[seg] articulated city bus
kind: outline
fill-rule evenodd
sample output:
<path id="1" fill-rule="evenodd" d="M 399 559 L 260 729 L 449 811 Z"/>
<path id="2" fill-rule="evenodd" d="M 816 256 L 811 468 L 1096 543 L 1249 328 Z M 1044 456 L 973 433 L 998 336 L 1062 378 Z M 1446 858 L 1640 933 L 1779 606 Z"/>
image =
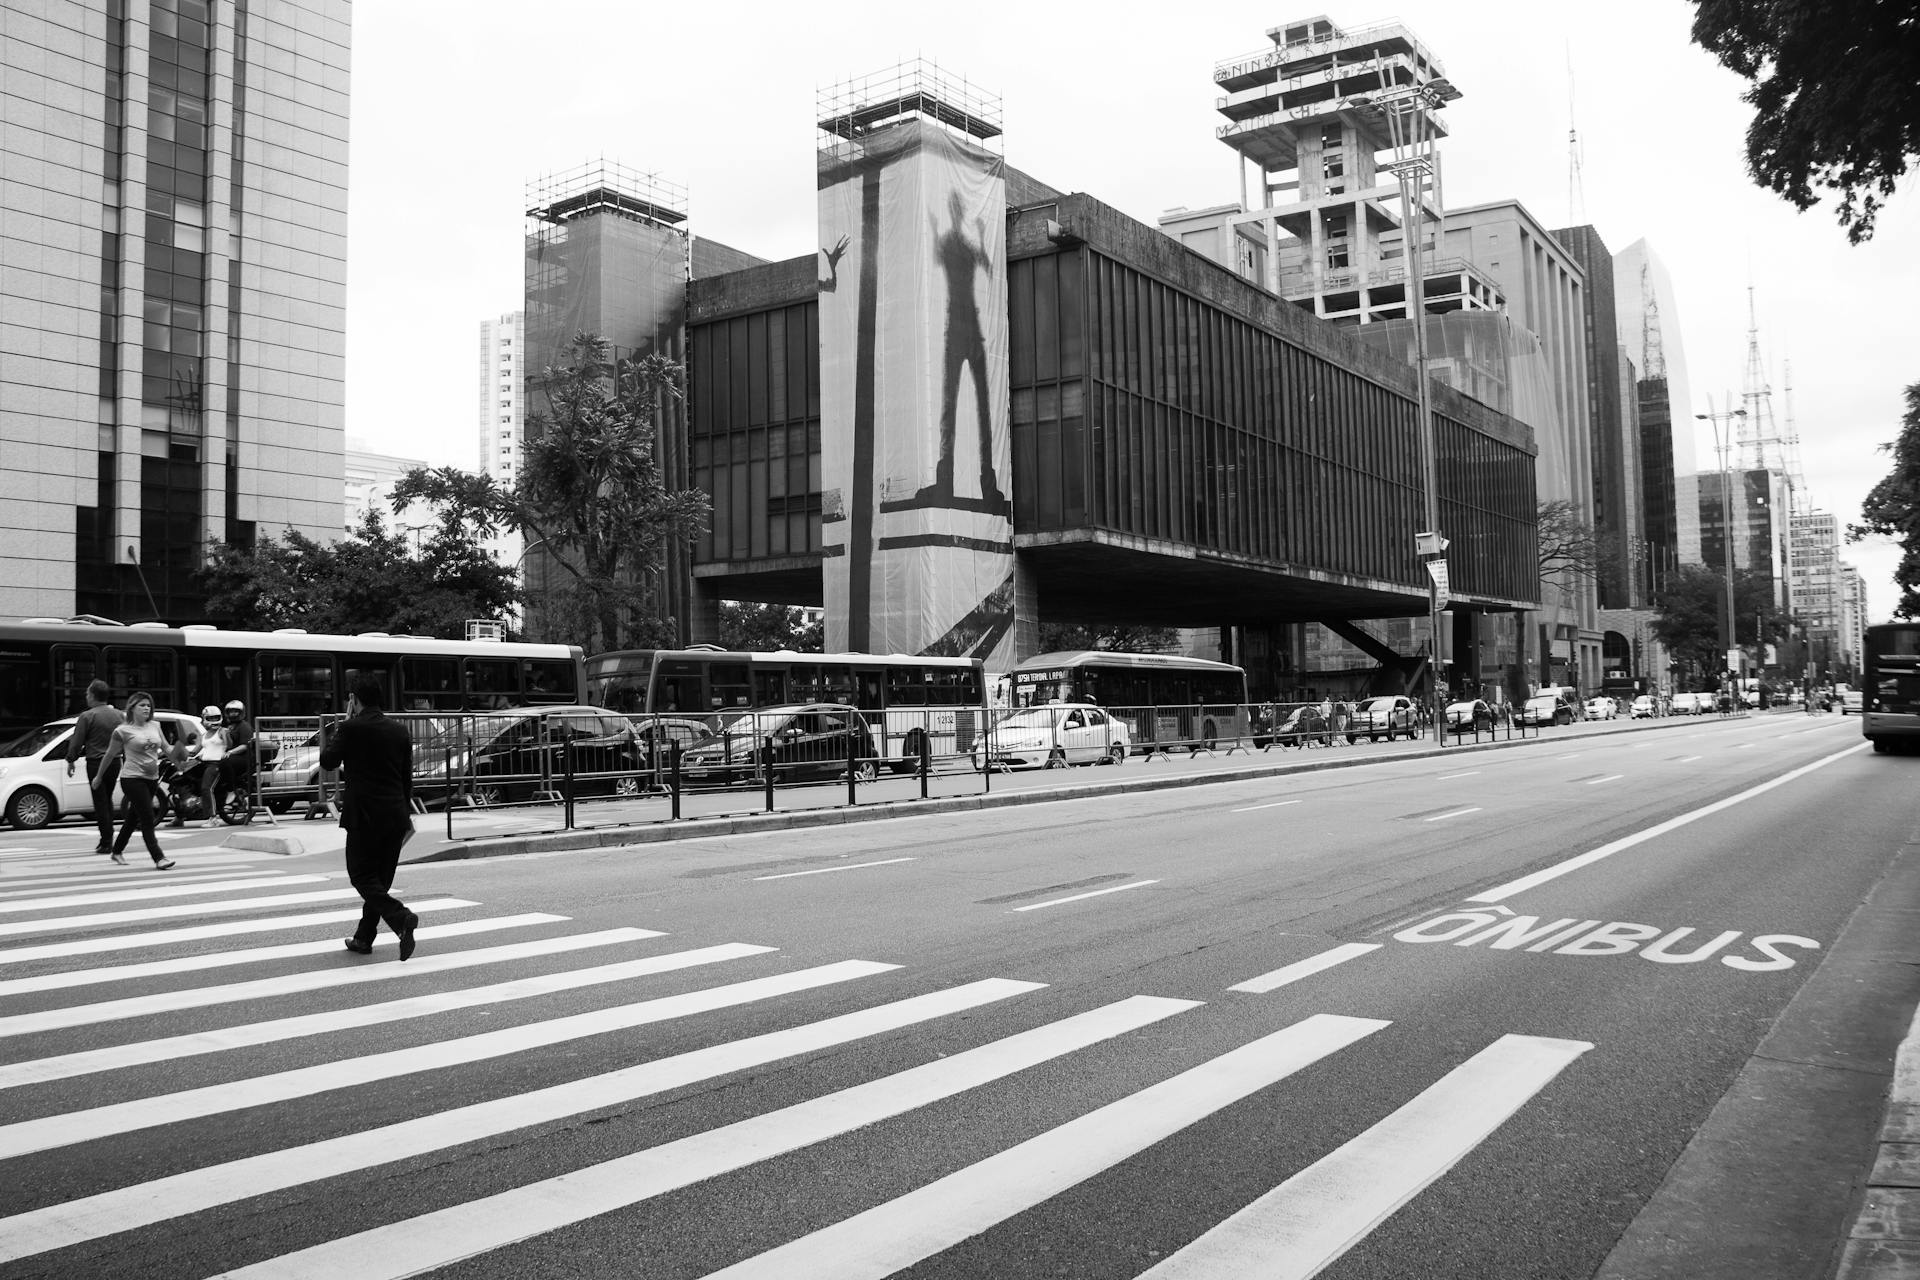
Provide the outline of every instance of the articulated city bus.
<path id="1" fill-rule="evenodd" d="M 1863 732 L 1876 751 L 1905 750 L 1920 743 L 1920 621 L 1873 625 L 1865 629 L 1862 711 Z"/>
<path id="2" fill-rule="evenodd" d="M 847 653 L 752 652 L 697 646 L 682 650 L 621 650 L 595 655 L 586 661 L 587 696 L 597 705 L 630 715 L 644 713 L 697 719 L 716 734 L 740 714 L 807 703 L 831 703 L 859 708 L 872 731 L 877 755 L 896 772 L 915 768 L 923 746 L 934 755 L 965 753 L 986 724 L 985 675 L 982 662 L 975 658 Z"/>
<path id="3" fill-rule="evenodd" d="M 1019 664 L 1010 674 L 1012 700 L 1017 706 L 1049 702 L 1095 702 L 1129 723 L 1136 749 L 1156 743 L 1207 743 L 1244 737 L 1252 733 L 1245 671 L 1237 666 L 1212 660 L 1161 654 L 1076 650 L 1037 655 Z"/>
<path id="4" fill-rule="evenodd" d="M 209 626 L 170 627 L 155 623 L 120 624 L 104 619 L 46 619 L 0 622 L 0 741 L 84 709 L 87 684 L 96 677 L 106 681 L 116 701 L 137 690 L 152 693 L 159 707 L 189 711 L 239 698 L 253 718 L 306 717 L 343 711 L 348 681 L 362 673 L 383 681 L 395 711 L 478 711 L 520 706 L 578 704 L 584 683 L 581 649 L 575 646 L 438 639 L 370 633 L 352 636 L 319 634 L 293 629 L 270 632 L 229 631 Z"/>

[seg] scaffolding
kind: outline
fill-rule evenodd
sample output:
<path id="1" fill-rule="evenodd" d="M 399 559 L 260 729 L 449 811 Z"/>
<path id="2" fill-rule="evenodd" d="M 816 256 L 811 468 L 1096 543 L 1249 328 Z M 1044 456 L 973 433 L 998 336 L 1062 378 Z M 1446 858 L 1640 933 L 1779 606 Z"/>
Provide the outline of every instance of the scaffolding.
<path id="1" fill-rule="evenodd" d="M 878 132 L 912 119 L 930 122 L 964 142 L 1002 155 L 1002 103 L 999 96 L 943 69 L 934 61 L 919 56 L 884 70 L 821 86 L 816 93 L 819 150 L 839 160 L 853 156 L 863 141 Z"/>
<path id="2" fill-rule="evenodd" d="M 527 217 L 537 223 L 558 226 L 582 217 L 606 213 L 663 226 L 675 226 L 687 220 L 688 193 L 685 187 L 667 180 L 657 173 L 631 169 L 603 157 L 557 174 L 543 175 L 527 183 Z"/>

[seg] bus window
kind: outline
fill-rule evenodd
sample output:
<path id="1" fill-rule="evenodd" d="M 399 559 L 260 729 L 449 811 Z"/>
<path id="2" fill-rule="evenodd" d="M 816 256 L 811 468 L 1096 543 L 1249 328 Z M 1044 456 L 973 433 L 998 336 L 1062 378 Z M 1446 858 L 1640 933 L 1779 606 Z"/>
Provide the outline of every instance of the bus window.
<path id="1" fill-rule="evenodd" d="M 871 711 L 881 711 L 886 708 L 884 674 L 878 669 L 862 669 L 856 672 L 856 695 L 853 705 Z"/>
<path id="2" fill-rule="evenodd" d="M 316 716 L 335 711 L 335 670 L 332 655 L 295 653 L 262 653 L 257 660 L 256 704 L 249 709 L 251 718 L 282 716 Z"/>
<path id="3" fill-rule="evenodd" d="M 37 664 L 27 655 L 0 652 L 0 725 L 39 722 L 46 708 Z"/>
<path id="4" fill-rule="evenodd" d="M 891 668 L 888 674 L 888 690 L 887 705 L 891 707 L 919 706 L 927 703 L 929 695 L 927 671 L 922 668 L 904 666 Z"/>
<path id="5" fill-rule="evenodd" d="M 429 658 L 408 656 L 400 660 L 400 709 L 412 711 L 443 710 L 459 710 L 463 704 L 459 683 L 458 660 L 453 658 Z"/>
<path id="6" fill-rule="evenodd" d="M 573 703 L 577 701 L 577 692 L 572 664 L 563 661 L 545 660 L 527 660 L 522 663 L 526 699 L 529 704 L 544 703 Z"/>
<path id="7" fill-rule="evenodd" d="M 244 654 L 235 651 L 230 653 L 190 654 L 185 661 L 185 695 L 180 710 L 194 712 L 207 705 L 222 705 L 231 698 L 247 699 Z"/>
<path id="8" fill-rule="evenodd" d="M 152 693 L 157 709 L 176 709 L 179 702 L 173 651 L 165 648 L 110 646 L 103 649 L 104 676 L 119 700 L 135 690 Z"/>
<path id="9" fill-rule="evenodd" d="M 76 715 L 86 707 L 85 692 L 87 686 L 95 676 L 97 656 L 93 647 L 77 645 L 55 645 L 52 650 L 53 672 L 53 688 L 61 715 Z M 131 689 L 110 690 L 110 696 L 117 707 Z M 37 713 L 33 718 L 38 721 Z"/>
<path id="10" fill-rule="evenodd" d="M 826 690 L 821 678 L 819 665 L 809 663 L 792 665 L 789 673 L 790 697 L 794 703 L 805 703 L 825 700 Z"/>
<path id="11" fill-rule="evenodd" d="M 823 664 L 821 681 L 823 696 L 818 700 L 837 703 L 851 703 L 855 700 L 856 688 L 855 672 L 846 668 Z"/>
<path id="12" fill-rule="evenodd" d="M 511 659 L 490 659 L 468 658 L 464 662 L 465 670 L 468 707 L 478 709 L 500 709 L 510 707 L 519 700 L 518 665 Z"/>
<path id="13" fill-rule="evenodd" d="M 743 708 L 750 705 L 751 689 L 747 665 L 743 663 L 714 663 L 709 668 L 709 695 L 713 709 Z"/>
<path id="14" fill-rule="evenodd" d="M 962 679 L 972 676 L 970 672 L 947 670 L 933 670 L 927 673 L 928 682 L 927 701 L 933 705 L 950 706 L 964 703 Z"/>
<path id="15" fill-rule="evenodd" d="M 352 691 L 354 685 L 360 678 L 372 678 L 379 686 L 385 707 L 394 709 L 393 692 L 393 672 L 388 666 L 361 665 L 345 667 L 342 676 L 341 704 L 344 708 L 345 695 Z"/>
<path id="16" fill-rule="evenodd" d="M 980 671 L 971 667 L 956 672 L 956 688 L 955 705 L 964 705 L 979 706 L 983 699 Z"/>
<path id="17" fill-rule="evenodd" d="M 767 707 L 783 705 L 788 702 L 788 672 L 782 668 L 757 667 L 753 671 L 754 707 Z"/>

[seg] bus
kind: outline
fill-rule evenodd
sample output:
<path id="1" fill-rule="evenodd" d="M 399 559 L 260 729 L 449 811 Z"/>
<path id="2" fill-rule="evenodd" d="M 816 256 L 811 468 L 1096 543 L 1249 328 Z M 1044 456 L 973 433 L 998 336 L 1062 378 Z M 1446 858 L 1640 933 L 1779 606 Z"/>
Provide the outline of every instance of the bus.
<path id="1" fill-rule="evenodd" d="M 1053 701 L 1096 703 L 1129 723 L 1136 750 L 1152 750 L 1155 744 L 1207 744 L 1249 736 L 1252 731 L 1245 670 L 1235 665 L 1211 660 L 1161 654 L 1092 650 L 1072 650 L 1037 655 L 1018 664 L 1009 675 L 1011 701 L 1018 707 Z"/>
<path id="2" fill-rule="evenodd" d="M 628 715 L 650 714 L 698 719 L 716 734 L 741 713 L 809 703 L 852 705 L 861 711 L 872 729 L 877 755 L 897 773 L 916 769 L 923 747 L 935 755 L 965 754 L 986 724 L 986 682 L 983 662 L 977 658 L 849 653 L 754 652 L 701 645 L 679 650 L 620 650 L 591 656 L 585 663 L 587 696 L 594 704 Z"/>
<path id="3" fill-rule="evenodd" d="M 446 640 L 379 633 L 328 635 L 291 629 L 263 632 L 226 630 L 207 625 L 124 624 L 97 618 L 37 618 L 0 623 L 0 741 L 84 709 L 87 684 L 97 677 L 107 682 L 117 702 L 135 689 L 152 693 L 159 708 L 189 711 L 238 699 L 246 704 L 250 718 L 311 717 L 343 711 L 349 682 L 361 674 L 372 675 L 385 686 L 391 711 L 460 713 L 522 706 L 579 704 L 584 684 L 582 650 L 568 645 Z"/>
<path id="4" fill-rule="evenodd" d="M 1875 751 L 1907 750 L 1920 742 L 1920 621 L 1871 625 L 1865 629 L 1862 709 L 1863 735 L 1873 743 Z"/>

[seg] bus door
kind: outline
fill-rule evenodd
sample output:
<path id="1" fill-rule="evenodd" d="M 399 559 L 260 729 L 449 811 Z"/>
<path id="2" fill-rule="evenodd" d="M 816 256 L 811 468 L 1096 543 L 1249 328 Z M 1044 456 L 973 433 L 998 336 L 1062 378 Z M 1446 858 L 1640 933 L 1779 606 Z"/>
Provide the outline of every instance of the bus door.
<path id="1" fill-rule="evenodd" d="M 798 699 L 790 699 L 788 691 L 788 670 L 784 667 L 755 665 L 752 671 L 753 706 L 758 708 L 779 706 Z"/>
<path id="2" fill-rule="evenodd" d="M 193 713 L 208 705 L 223 706 L 226 701 L 237 698 L 246 701 L 250 697 L 246 679 L 246 660 L 243 651 L 221 651 L 189 650 L 185 658 L 185 696 L 180 710 Z"/>
<path id="3" fill-rule="evenodd" d="M 127 695 L 134 691 L 150 692 L 157 710 L 181 709 L 174 651 L 167 648 L 142 646 L 116 645 L 102 649 L 102 676 L 111 686 L 114 698 L 123 704 Z"/>
<path id="4" fill-rule="evenodd" d="M 699 715 L 715 709 L 709 706 L 705 685 L 704 663 L 683 659 L 662 659 L 657 662 L 651 701 L 646 709 L 654 713 L 672 715 Z"/>
<path id="5" fill-rule="evenodd" d="M 91 645 L 61 644 L 52 647 L 52 689 L 55 716 L 76 715 L 86 708 L 85 690 L 97 673 L 105 679 L 105 672 L 98 669 L 98 654 Z M 114 705 L 120 706 L 130 689 L 109 690 Z M 40 723 L 47 708 L 36 709 L 35 724 Z"/>
<path id="6" fill-rule="evenodd" d="M 855 670 L 855 690 L 853 702 L 875 731 L 875 752 L 884 759 L 890 755 L 889 727 L 887 714 L 886 678 L 883 670 L 874 668 L 860 668 Z"/>

